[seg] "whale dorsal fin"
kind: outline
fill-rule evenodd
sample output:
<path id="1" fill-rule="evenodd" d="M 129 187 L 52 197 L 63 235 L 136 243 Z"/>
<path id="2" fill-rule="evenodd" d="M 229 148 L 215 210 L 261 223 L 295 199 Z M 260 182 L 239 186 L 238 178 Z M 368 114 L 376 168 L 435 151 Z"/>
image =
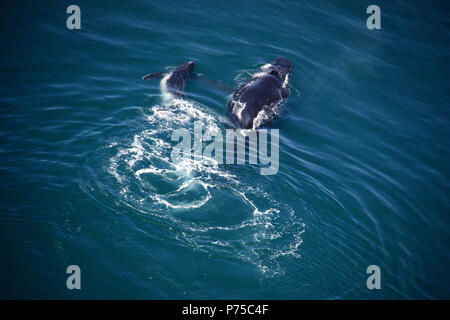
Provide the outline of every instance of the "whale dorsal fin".
<path id="1" fill-rule="evenodd" d="M 146 80 L 154 78 L 161 78 L 167 73 L 163 72 L 156 72 L 158 73 L 153 73 L 146 75 L 142 77 L 142 80 Z"/>

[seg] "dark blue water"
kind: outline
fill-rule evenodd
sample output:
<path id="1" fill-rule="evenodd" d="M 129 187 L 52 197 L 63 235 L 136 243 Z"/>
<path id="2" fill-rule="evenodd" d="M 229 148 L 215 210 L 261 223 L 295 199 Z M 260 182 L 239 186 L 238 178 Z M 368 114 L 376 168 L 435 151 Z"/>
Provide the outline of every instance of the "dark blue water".
<path id="1" fill-rule="evenodd" d="M 38 1 L 22 1 L 1 5 L 0 142 L 0 298 L 99 298 L 202 299 L 221 298 L 318 299 L 449 298 L 450 148 L 449 70 L 449 5 L 442 1 L 242 1 Z M 188 60 L 196 61 L 196 72 L 235 87 L 258 68 L 280 55 L 292 59 L 291 94 L 277 121 L 270 125 L 280 132 L 280 165 L 277 175 L 261 176 L 257 165 L 231 165 L 174 167 L 170 164 L 171 132 L 178 128 L 193 129 L 193 122 L 225 130 L 227 94 L 193 78 L 187 85 L 185 97 L 164 101 L 158 81 L 142 82 L 141 77 L 150 72 L 165 71 Z M 81 30 L 66 29 L 66 7 L 72 3 L 81 7 Z M 82 290 L 66 289 L 66 267 L 78 264 L 82 277 Z M 381 30 L 366 29 L 366 7 L 376 3 L 381 9 Z M 377 264 L 381 271 L 381 290 L 368 290 L 366 268 Z"/>

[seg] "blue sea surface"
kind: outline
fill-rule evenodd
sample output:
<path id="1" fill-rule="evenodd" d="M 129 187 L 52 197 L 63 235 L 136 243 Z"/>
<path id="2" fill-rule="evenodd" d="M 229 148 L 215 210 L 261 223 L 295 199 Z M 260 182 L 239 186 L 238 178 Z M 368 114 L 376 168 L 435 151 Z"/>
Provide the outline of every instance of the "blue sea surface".
<path id="1" fill-rule="evenodd" d="M 450 29 L 449 2 L 440 1 L 209 1 L 57 1 L 17 1 L 1 4 L 0 121 L 0 298 L 71 299 L 393 299 L 450 298 L 450 112 L 449 97 Z M 174 166 L 170 161 L 171 133 L 180 127 L 192 131 L 195 122 L 225 131 L 228 94 L 195 78 L 188 81 L 184 96 L 165 100 L 157 80 L 141 81 L 144 74 L 169 70 L 191 59 L 196 62 L 196 73 L 235 88 L 263 65 L 281 55 L 294 63 L 290 83 L 290 96 L 277 119 L 267 127 L 280 130 L 279 169 L 276 175 L 260 175 L 260 165 L 197 165 Z M 66 8 L 73 3 L 81 8 L 81 30 L 68 30 Z M 366 8 L 373 3 L 381 8 L 381 30 L 368 30 Z M 81 290 L 67 290 L 67 266 L 78 265 L 81 270 Z M 366 283 L 370 264 L 381 267 L 381 290 L 368 290 Z"/>

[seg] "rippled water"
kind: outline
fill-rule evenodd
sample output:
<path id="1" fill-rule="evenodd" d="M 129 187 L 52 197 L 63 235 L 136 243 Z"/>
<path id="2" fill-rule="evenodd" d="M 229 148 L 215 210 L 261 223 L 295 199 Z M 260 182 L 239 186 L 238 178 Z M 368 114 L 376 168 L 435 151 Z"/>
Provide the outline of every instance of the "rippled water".
<path id="1" fill-rule="evenodd" d="M 164 1 L 108 2 L 78 1 L 82 14 L 82 30 L 66 29 L 66 4 L 53 1 L 2 4 L 0 156 L 1 298 L 235 298 L 310 299 L 449 298 L 449 246 L 450 124 L 448 79 L 449 71 L 449 33 L 448 5 L 442 2 L 378 2 L 382 13 L 382 30 L 366 29 L 367 3 L 352 1 L 327 2 L 273 1 L 200 1 L 180 2 Z M 158 81 L 141 81 L 141 77 L 150 72 L 165 71 L 188 60 L 196 61 L 196 72 L 234 88 L 277 55 L 292 59 L 291 95 L 271 127 L 280 129 L 280 165 L 277 175 L 262 176 L 256 165 L 224 165 L 195 161 L 173 164 L 171 133 L 178 128 L 193 130 L 196 120 L 205 127 L 225 131 L 228 94 L 197 79 L 189 80 L 184 97 L 164 99 Z M 69 291 L 66 287 L 66 266 L 78 264 L 82 271 L 82 291 Z M 382 290 L 367 290 L 367 266 L 380 265 Z"/>

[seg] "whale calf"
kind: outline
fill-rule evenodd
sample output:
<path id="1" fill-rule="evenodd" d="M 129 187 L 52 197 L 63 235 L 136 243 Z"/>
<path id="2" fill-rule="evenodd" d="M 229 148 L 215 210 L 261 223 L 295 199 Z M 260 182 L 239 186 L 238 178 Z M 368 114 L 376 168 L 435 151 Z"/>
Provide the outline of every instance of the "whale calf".
<path id="1" fill-rule="evenodd" d="M 289 76 L 292 70 L 292 63 L 289 59 L 280 57 L 265 65 L 234 93 L 228 104 L 228 115 L 238 127 L 246 129 L 255 129 L 268 120 L 271 116 L 289 95 L 289 87 L 288 89 Z"/>
<path id="2" fill-rule="evenodd" d="M 141 79 L 146 80 L 156 78 L 162 78 L 161 83 L 161 88 L 169 93 L 171 93 L 179 95 L 183 95 L 183 91 L 186 85 L 188 79 L 193 73 L 195 65 L 194 61 L 189 61 L 168 72 L 161 72 L 153 73 L 146 75 Z"/>

